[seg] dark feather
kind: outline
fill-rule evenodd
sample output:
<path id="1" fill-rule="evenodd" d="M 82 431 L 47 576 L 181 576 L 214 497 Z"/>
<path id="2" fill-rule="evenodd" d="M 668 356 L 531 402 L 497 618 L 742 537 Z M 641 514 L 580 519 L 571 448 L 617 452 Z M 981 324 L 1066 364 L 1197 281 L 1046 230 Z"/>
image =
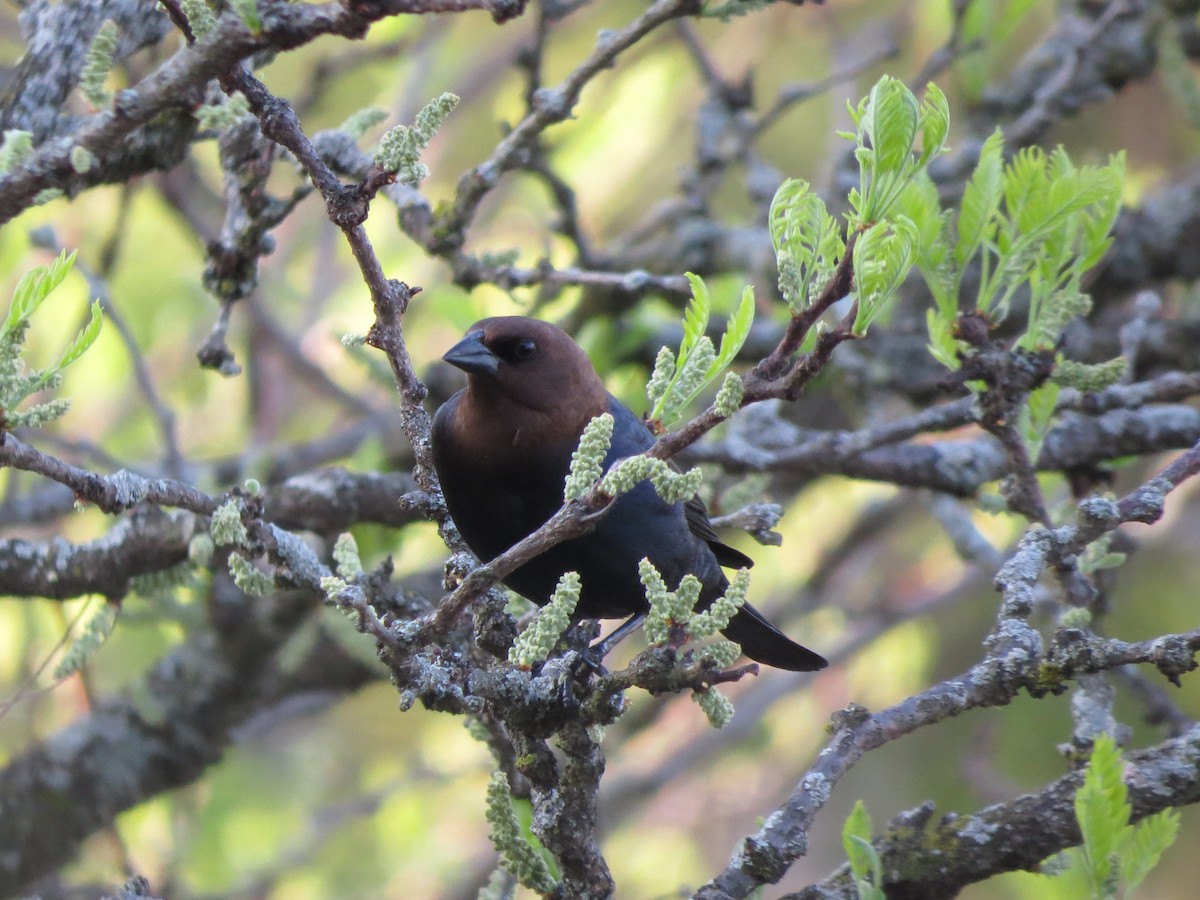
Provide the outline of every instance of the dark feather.
<path id="1" fill-rule="evenodd" d="M 706 506 L 700 497 L 696 496 L 685 503 L 685 514 L 691 532 L 702 540 L 705 541 L 723 567 L 738 569 L 753 567 L 754 561 L 743 553 L 721 542 L 711 524 Z"/>

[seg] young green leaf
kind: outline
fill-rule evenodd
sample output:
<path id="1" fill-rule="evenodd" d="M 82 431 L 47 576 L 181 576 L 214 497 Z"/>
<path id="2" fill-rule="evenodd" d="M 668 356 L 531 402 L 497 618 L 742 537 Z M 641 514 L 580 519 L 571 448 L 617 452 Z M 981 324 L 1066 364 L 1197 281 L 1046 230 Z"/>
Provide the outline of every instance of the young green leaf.
<path id="1" fill-rule="evenodd" d="M 864 127 L 874 153 L 875 169 L 882 172 L 898 172 L 909 159 L 917 134 L 920 109 L 916 98 L 903 82 L 889 76 L 883 76 L 870 91 Z"/>
<path id="2" fill-rule="evenodd" d="M 56 367 L 59 371 L 66 368 L 81 357 L 92 345 L 100 333 L 103 317 L 99 301 L 95 299 L 90 308 L 89 320 L 62 355 Z"/>
<path id="3" fill-rule="evenodd" d="M 842 832 L 843 847 L 847 855 L 860 900 L 884 900 L 884 896 L 879 886 L 882 882 L 882 866 L 877 852 L 871 842 L 873 828 L 871 819 L 861 799 L 859 799 L 844 824 Z"/>
<path id="4" fill-rule="evenodd" d="M 868 96 L 850 113 L 857 131 L 848 137 L 856 143 L 855 156 L 859 166 L 859 187 L 850 191 L 849 198 L 854 213 L 848 217 L 854 228 L 868 227 L 889 217 L 893 208 L 908 186 L 934 157 L 942 153 L 949 126 L 949 111 L 945 98 L 936 86 L 930 85 L 923 102 L 919 103 L 910 90 L 901 82 L 885 75 L 876 84 Z M 917 134 L 922 135 L 922 151 L 919 157 L 912 156 Z"/>
<path id="5" fill-rule="evenodd" d="M 866 858 L 861 854 L 860 846 L 851 839 L 858 838 L 869 843 L 873 834 L 873 827 L 871 818 L 862 800 L 858 799 L 855 804 L 851 813 L 847 818 L 843 826 L 842 835 L 843 846 L 855 875 L 859 876 L 867 872 L 869 868 Z"/>
<path id="6" fill-rule="evenodd" d="M 957 227 L 958 239 L 954 256 L 956 265 L 960 270 L 972 258 L 982 243 L 989 240 L 995 226 L 994 221 L 998 213 L 1003 190 L 1003 161 L 1004 139 L 998 127 L 985 141 L 981 149 L 978 163 L 964 191 Z"/>
<path id="7" fill-rule="evenodd" d="M 926 320 L 930 341 L 928 348 L 935 359 L 951 370 L 957 370 L 961 364 L 958 355 L 958 344 L 953 332 L 953 319 L 947 319 L 939 310 L 931 308 L 926 311 Z"/>
<path id="8" fill-rule="evenodd" d="M 952 213 L 941 209 L 937 188 L 927 174 L 923 172 L 914 178 L 902 194 L 896 207 L 896 213 L 911 220 L 918 233 L 918 248 L 915 262 L 933 297 L 937 308 L 951 325 L 958 311 L 958 271 L 952 261 L 952 247 L 950 243 Z"/>
<path id="9" fill-rule="evenodd" d="M 1121 206 L 1121 193 L 1125 177 L 1125 155 L 1123 151 L 1109 157 L 1107 171 L 1112 174 L 1108 192 L 1084 218 L 1083 225 L 1082 246 L 1078 266 L 1085 271 L 1097 264 L 1113 243 L 1110 234 Z"/>
<path id="10" fill-rule="evenodd" d="M 878 223 L 860 236 L 855 248 L 853 260 L 858 309 L 853 329 L 856 335 L 862 335 L 896 292 L 913 265 L 919 240 L 917 229 L 910 220 L 897 214 L 891 221 Z"/>
<path id="11" fill-rule="evenodd" d="M 7 335 L 12 329 L 29 318 L 56 287 L 60 285 L 72 268 L 76 253 L 67 254 L 64 249 L 50 266 L 40 266 L 32 269 L 23 276 L 16 287 L 7 317 L 0 329 L 0 339 Z"/>
<path id="12" fill-rule="evenodd" d="M 748 336 L 754 315 L 753 288 L 745 288 L 738 306 L 729 319 L 718 352 L 706 333 L 712 301 L 707 288 L 700 276 L 686 273 L 693 286 L 693 300 L 686 310 L 683 324 L 684 334 L 677 358 L 666 348 L 660 349 L 647 390 L 652 406 L 649 418 L 670 424 L 714 380 L 719 377 L 733 361 Z"/>
<path id="13" fill-rule="evenodd" d="M 777 190 L 771 205 L 768 220 L 777 259 L 780 292 L 795 313 L 812 303 L 813 295 L 824 287 L 844 252 L 844 245 L 839 228 L 820 198 L 811 192 L 808 182 L 801 179 L 788 179 Z"/>
<path id="14" fill-rule="evenodd" d="M 678 355 L 679 360 L 686 359 L 706 331 L 711 310 L 711 297 L 701 276 L 687 271 L 686 276 L 691 284 L 693 296 L 686 309 L 683 321 L 683 336 Z"/>
<path id="15" fill-rule="evenodd" d="M 741 299 L 737 308 L 727 321 L 726 330 L 721 339 L 720 346 L 717 356 L 708 373 L 710 380 L 725 370 L 734 360 L 747 339 L 754 320 L 755 312 L 753 286 L 747 285 L 744 289 Z"/>
<path id="16" fill-rule="evenodd" d="M 1127 799 L 1127 789 L 1121 777 L 1123 764 L 1120 752 L 1111 737 L 1105 734 L 1096 738 L 1084 780 L 1075 797 L 1075 812 L 1083 838 L 1083 850 L 1093 885 L 1099 890 L 1108 884 L 1112 871 L 1112 858 L 1128 824 L 1130 809 Z"/>
<path id="17" fill-rule="evenodd" d="M 262 31 L 262 23 L 257 7 L 256 0 L 231 0 L 230 4 L 251 33 L 257 35 Z"/>
<path id="18" fill-rule="evenodd" d="M 949 107 L 945 95 L 933 82 L 928 82 L 921 104 L 919 117 L 922 140 L 922 149 L 917 166 L 924 167 L 934 158 L 944 152 L 949 130 Z"/>
<path id="19" fill-rule="evenodd" d="M 1145 818 L 1130 830 L 1120 850 L 1121 876 L 1125 884 L 1126 896 L 1130 896 L 1159 861 L 1163 852 L 1173 844 L 1178 834 L 1180 819 L 1178 811 L 1168 809 Z"/>
<path id="20" fill-rule="evenodd" d="M 1029 394 L 1026 407 L 1022 410 L 1020 431 L 1031 458 L 1036 460 L 1052 421 L 1060 392 L 1059 384 L 1047 382 Z"/>
<path id="21" fill-rule="evenodd" d="M 1031 414 L 1032 422 L 1040 429 L 1044 429 L 1049 423 L 1055 411 L 1060 390 L 1057 383 L 1048 382 L 1029 394 L 1028 406 Z"/>
<path id="22" fill-rule="evenodd" d="M 774 195 L 769 209 L 768 222 L 773 245 L 777 253 L 793 250 L 795 241 L 804 231 L 812 217 L 812 209 L 818 204 L 823 205 L 819 197 L 811 192 L 809 183 L 803 179 L 788 178 L 779 187 Z"/>

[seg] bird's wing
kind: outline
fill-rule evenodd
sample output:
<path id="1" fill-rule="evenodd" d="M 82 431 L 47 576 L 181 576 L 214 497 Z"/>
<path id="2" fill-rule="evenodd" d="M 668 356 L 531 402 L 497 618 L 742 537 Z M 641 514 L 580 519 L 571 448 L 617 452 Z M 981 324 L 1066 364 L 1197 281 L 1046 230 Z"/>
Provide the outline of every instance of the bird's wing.
<path id="1" fill-rule="evenodd" d="M 747 568 L 753 566 L 753 560 L 739 551 L 722 543 L 712 527 L 707 509 L 703 501 L 697 496 L 686 502 L 684 510 L 690 532 L 709 546 L 720 565 L 729 568 Z M 632 455 L 649 449 L 655 442 L 655 438 L 642 420 L 610 394 L 609 408 L 616 421 L 610 457 Z M 671 460 L 669 464 L 678 471 L 678 466 Z"/>
<path id="2" fill-rule="evenodd" d="M 685 515 L 691 532 L 707 543 L 720 565 L 729 568 L 748 568 L 754 566 L 754 561 L 743 553 L 721 542 L 711 524 L 706 506 L 699 496 L 695 496 L 685 504 Z"/>

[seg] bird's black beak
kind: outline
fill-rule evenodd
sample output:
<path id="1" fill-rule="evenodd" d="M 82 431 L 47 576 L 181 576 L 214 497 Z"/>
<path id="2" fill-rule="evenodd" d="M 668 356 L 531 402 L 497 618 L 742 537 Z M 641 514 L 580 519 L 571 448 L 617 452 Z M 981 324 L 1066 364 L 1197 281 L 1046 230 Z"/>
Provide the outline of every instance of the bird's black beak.
<path id="1" fill-rule="evenodd" d="M 483 330 L 477 330 L 470 333 L 443 355 L 443 360 L 469 374 L 495 375 L 499 369 L 500 359 L 483 344 Z"/>

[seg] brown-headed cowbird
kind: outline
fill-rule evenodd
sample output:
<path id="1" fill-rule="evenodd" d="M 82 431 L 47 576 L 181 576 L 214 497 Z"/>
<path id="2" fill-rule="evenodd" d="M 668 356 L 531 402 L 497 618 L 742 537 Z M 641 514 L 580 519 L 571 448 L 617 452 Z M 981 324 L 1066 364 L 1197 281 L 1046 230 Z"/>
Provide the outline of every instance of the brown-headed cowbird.
<path id="1" fill-rule="evenodd" d="M 562 505 L 565 477 L 583 429 L 593 417 L 609 411 L 614 419 L 614 431 L 604 467 L 647 450 L 655 441 L 646 425 L 607 391 L 583 350 L 559 327 L 528 317 L 498 317 L 481 320 L 442 358 L 468 374 L 468 384 L 437 410 L 432 428 L 433 456 L 449 512 L 471 550 L 487 562 L 543 525 Z M 617 500 L 592 533 L 556 545 L 505 577 L 504 584 L 539 605 L 548 602 L 562 573 L 576 570 L 582 583 L 576 618 L 634 617 L 649 609 L 638 571 L 639 560 L 647 556 L 671 588 L 690 572 L 703 583 L 698 608 L 707 608 L 729 585 L 721 567 L 751 566 L 752 560 L 718 540 L 701 499 L 671 504 L 660 498 L 650 483 L 642 483 Z M 754 660 L 783 669 L 811 672 L 827 665 L 826 659 L 789 639 L 746 603 L 722 632 Z"/>

